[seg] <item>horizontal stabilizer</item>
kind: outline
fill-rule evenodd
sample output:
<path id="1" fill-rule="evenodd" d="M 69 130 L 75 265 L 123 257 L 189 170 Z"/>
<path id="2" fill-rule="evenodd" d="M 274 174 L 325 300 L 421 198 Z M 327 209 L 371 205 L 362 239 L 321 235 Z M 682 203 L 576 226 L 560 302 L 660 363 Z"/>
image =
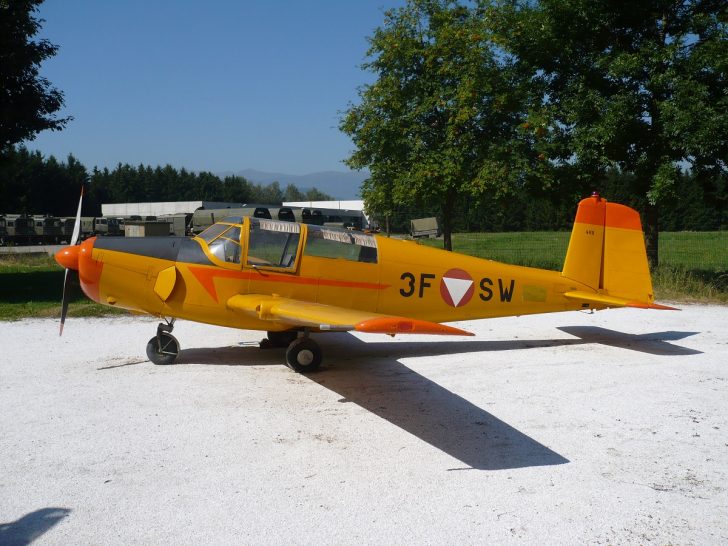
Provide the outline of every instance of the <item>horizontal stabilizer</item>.
<path id="1" fill-rule="evenodd" d="M 648 309 L 671 310 L 679 310 L 679 309 L 659 304 L 653 303 L 641 302 L 602 294 L 583 291 L 571 291 L 564 294 L 567 299 L 581 302 L 601 307 L 631 307 Z"/>

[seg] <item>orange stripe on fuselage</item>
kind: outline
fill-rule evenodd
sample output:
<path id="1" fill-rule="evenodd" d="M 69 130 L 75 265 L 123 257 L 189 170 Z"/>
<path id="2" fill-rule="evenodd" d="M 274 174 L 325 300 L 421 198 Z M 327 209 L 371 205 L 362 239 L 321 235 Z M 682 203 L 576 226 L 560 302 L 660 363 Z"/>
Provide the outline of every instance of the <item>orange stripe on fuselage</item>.
<path id="1" fill-rule="evenodd" d="M 391 286 L 386 284 L 316 278 L 282 275 L 268 272 L 263 270 L 247 271 L 235 271 L 216 268 L 193 266 L 189 266 L 190 271 L 217 303 L 218 299 L 214 283 L 215 278 L 222 278 L 242 280 L 254 279 L 258 281 L 302 285 L 314 285 L 345 288 L 354 288 L 374 290 L 382 290 Z"/>

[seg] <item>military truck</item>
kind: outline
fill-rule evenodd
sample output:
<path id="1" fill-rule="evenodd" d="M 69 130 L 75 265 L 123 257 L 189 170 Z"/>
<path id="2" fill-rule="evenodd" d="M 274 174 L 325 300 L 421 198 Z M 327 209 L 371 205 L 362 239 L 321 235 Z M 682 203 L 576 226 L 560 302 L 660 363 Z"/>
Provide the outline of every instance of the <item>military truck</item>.
<path id="1" fill-rule="evenodd" d="M 436 238 L 441 235 L 436 217 L 430 217 L 428 218 L 413 219 L 410 223 L 410 234 L 414 239 L 421 238 Z"/>
<path id="2" fill-rule="evenodd" d="M 7 230 L 7 239 L 6 244 L 23 245 L 33 244 L 35 241 L 35 223 L 32 216 L 24 214 L 10 214 L 6 216 Z"/>
<path id="3" fill-rule="evenodd" d="M 42 216 L 37 215 L 32 218 L 34 230 L 33 242 L 39 244 L 56 244 L 60 243 L 63 237 L 63 232 L 62 219 L 57 217 L 48 215 Z"/>
<path id="4" fill-rule="evenodd" d="M 4 215 L 0 215 L 0 246 L 5 246 L 7 239 L 8 241 L 7 221 Z"/>

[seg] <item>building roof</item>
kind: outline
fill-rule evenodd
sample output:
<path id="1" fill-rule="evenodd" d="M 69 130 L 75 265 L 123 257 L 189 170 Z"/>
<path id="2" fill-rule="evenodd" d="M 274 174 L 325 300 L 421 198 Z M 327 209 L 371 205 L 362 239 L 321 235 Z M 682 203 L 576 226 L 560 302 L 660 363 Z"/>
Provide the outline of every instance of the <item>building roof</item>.
<path id="1" fill-rule="evenodd" d="M 102 216 L 130 216 L 134 215 L 145 216 L 152 215 L 157 216 L 184 213 L 194 213 L 195 210 L 202 208 L 212 208 L 216 209 L 227 208 L 239 208 L 244 205 L 240 203 L 235 203 L 204 201 L 181 201 L 177 202 L 162 202 L 128 203 L 102 204 Z"/>

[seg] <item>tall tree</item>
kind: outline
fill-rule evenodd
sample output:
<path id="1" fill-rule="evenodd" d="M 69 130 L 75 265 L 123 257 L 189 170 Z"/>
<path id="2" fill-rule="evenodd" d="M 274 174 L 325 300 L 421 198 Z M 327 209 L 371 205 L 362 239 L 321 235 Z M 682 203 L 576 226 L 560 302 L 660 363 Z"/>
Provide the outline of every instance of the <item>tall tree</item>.
<path id="1" fill-rule="evenodd" d="M 283 202 L 297 202 L 304 201 L 306 197 L 304 193 L 299 190 L 294 184 L 288 184 L 285 189 L 283 195 Z"/>
<path id="2" fill-rule="evenodd" d="M 42 0 L 0 0 L 0 154 L 6 153 L 10 147 L 23 141 L 33 139 L 39 132 L 47 129 L 60 131 L 72 117 L 59 118 L 54 115 L 63 105 L 63 94 L 51 85 L 49 81 L 38 74 L 42 61 L 56 54 L 58 47 L 45 39 L 33 40 L 43 21 L 35 15 Z"/>
<path id="3" fill-rule="evenodd" d="M 335 199 L 332 196 L 321 191 L 314 187 L 309 189 L 308 189 L 304 195 L 304 199 L 301 199 L 301 201 L 331 201 Z"/>
<path id="4" fill-rule="evenodd" d="M 377 80 L 359 90 L 360 104 L 349 106 L 339 127 L 352 138 L 356 148 L 346 162 L 354 169 L 368 168 L 372 174 L 361 189 L 370 212 L 386 217 L 399 206 L 411 203 L 439 209 L 442 220 L 445 249 L 451 249 L 452 216 L 458 197 L 468 194 L 477 196 L 489 190 L 499 190 L 525 183 L 534 156 L 529 157 L 530 144 L 518 135 L 526 86 L 506 56 L 499 56 L 484 27 L 482 13 L 452 0 L 409 0 L 404 7 L 386 12 L 384 23 L 371 37 L 365 69 L 376 74 Z"/>
<path id="5" fill-rule="evenodd" d="M 259 186 L 258 202 L 264 204 L 280 205 L 283 201 L 284 194 L 280 187 L 279 181 L 275 181 L 266 186 Z"/>
<path id="6" fill-rule="evenodd" d="M 241 176 L 234 175 L 232 176 L 226 176 L 223 181 L 223 200 L 227 202 L 235 202 L 243 204 L 250 202 L 252 195 L 252 186 L 248 180 Z"/>
<path id="7" fill-rule="evenodd" d="M 683 165 L 689 165 L 697 180 L 714 181 L 728 172 L 728 8 L 724 0 L 653 0 L 642 2 L 623 0 L 596 2 L 588 0 L 502 0 L 497 8 L 489 10 L 489 22 L 496 27 L 500 44 L 531 69 L 534 81 L 544 86 L 540 113 L 547 113 L 545 122 L 549 130 L 562 134 L 565 153 L 550 160 L 584 173 L 596 175 L 612 165 L 633 176 L 631 191 L 645 200 L 645 221 L 648 255 L 654 266 L 658 261 L 658 206 L 673 193 Z"/>

